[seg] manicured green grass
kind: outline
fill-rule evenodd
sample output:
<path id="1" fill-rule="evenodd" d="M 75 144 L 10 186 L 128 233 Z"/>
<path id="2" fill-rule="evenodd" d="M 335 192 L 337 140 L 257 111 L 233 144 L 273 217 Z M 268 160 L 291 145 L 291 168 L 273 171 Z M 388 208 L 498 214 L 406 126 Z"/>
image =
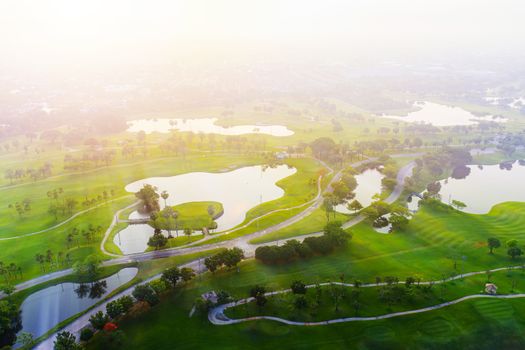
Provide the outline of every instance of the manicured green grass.
<path id="1" fill-rule="evenodd" d="M 6 264 L 13 262 L 22 268 L 22 279 L 13 280 L 12 283 L 16 284 L 43 274 L 51 272 L 47 263 L 45 265 L 45 270 L 42 270 L 40 265 L 35 261 L 35 254 L 39 253 L 45 256 L 48 249 L 52 251 L 56 260 L 58 252 L 62 252 L 64 256 L 69 252 L 72 262 L 84 259 L 88 255 L 93 254 L 104 260 L 108 258 L 101 253 L 99 246 L 104 231 L 89 241 L 79 233 L 69 247 L 66 240 L 67 235 L 75 228 L 81 230 L 86 229 L 91 224 L 105 228 L 109 226 L 115 211 L 130 204 L 130 198 L 125 198 L 105 205 L 78 217 L 57 229 L 48 232 L 13 240 L 1 241 L 0 261 Z M 60 269 L 67 268 L 67 266 L 61 266 Z"/>
<path id="2" fill-rule="evenodd" d="M 322 209 L 318 208 L 305 218 L 304 219 L 284 228 L 252 240 L 249 242 L 255 244 L 276 241 L 281 239 L 285 239 L 311 233 L 322 231 L 327 222 L 326 212 Z M 330 221 L 339 221 L 344 222 L 348 220 L 350 216 L 342 213 L 335 213 L 335 216 L 330 212 Z"/>
<path id="3" fill-rule="evenodd" d="M 185 228 L 190 228 L 194 230 L 200 230 L 204 227 L 209 227 L 214 219 L 208 214 L 208 207 L 212 206 L 214 210 L 214 216 L 223 212 L 223 207 L 221 203 L 208 201 L 203 202 L 191 202 L 178 205 L 172 208 L 179 213 L 179 214 L 176 220 L 170 219 L 169 227 L 173 229 L 177 226 L 179 230 L 183 230 Z M 162 215 L 156 220 L 160 224 L 160 228 L 165 229 L 168 227 L 167 220 Z"/>
<path id="4" fill-rule="evenodd" d="M 385 320 L 337 324 L 328 326 L 306 327 L 290 326 L 271 321 L 256 321 L 226 326 L 213 326 L 204 315 L 197 314 L 190 318 L 189 313 L 197 296 L 202 292 L 213 288 L 204 281 L 196 280 L 183 289 L 164 297 L 162 302 L 140 317 L 121 321 L 118 326 L 126 333 L 125 343 L 119 349 L 133 347 L 139 349 L 170 349 L 175 347 L 179 349 L 209 348 L 218 349 L 242 348 L 247 349 L 294 348 L 317 349 L 347 349 L 351 348 L 386 349 L 408 348 L 413 349 L 466 349 L 475 343 L 476 349 L 519 348 L 525 343 L 525 338 L 520 330 L 525 324 L 525 300 L 520 299 L 508 300 L 474 300 L 431 312 Z M 88 349 L 99 349 L 104 343 L 104 337 L 98 336 L 88 345 Z"/>
<path id="5" fill-rule="evenodd" d="M 425 207 L 421 208 L 405 231 L 386 235 L 378 234 L 365 222 L 351 229 L 353 238 L 347 247 L 332 254 L 294 262 L 286 265 L 266 266 L 254 260 L 242 262 L 239 273 L 232 271 L 220 271 L 213 274 L 209 273 L 180 292 L 169 296 L 162 303 L 140 318 L 123 321 L 120 328 L 126 332 L 129 341 L 140 348 L 150 346 L 161 349 L 173 347 L 182 348 L 200 347 L 229 348 L 242 344 L 243 348 L 264 348 L 278 346 L 286 348 L 353 348 L 363 345 L 374 348 L 402 348 L 408 343 L 413 348 L 440 348 L 444 346 L 461 349 L 473 341 L 479 349 L 492 342 L 483 334 L 490 330 L 494 336 L 513 335 L 510 344 L 525 342 L 517 330 L 525 325 L 525 300 L 482 300 L 470 301 L 444 309 L 390 320 L 334 325 L 326 327 L 290 327 L 267 321 L 261 321 L 229 326 L 213 326 L 203 317 L 187 318 L 195 297 L 209 290 L 226 290 L 236 298 L 244 298 L 255 284 L 265 285 L 269 290 L 288 289 L 292 280 L 302 280 L 307 283 L 338 281 L 342 273 L 347 281 L 358 279 L 366 283 L 374 282 L 376 277 L 395 276 L 402 280 L 409 276 L 419 276 L 424 280 L 436 280 L 461 273 L 505 266 L 523 264 L 524 259 L 510 260 L 503 248 L 490 255 L 485 243 L 488 237 L 495 236 L 503 242 L 512 238 L 520 239 L 521 229 L 525 223 L 525 203 L 504 203 L 494 207 L 488 215 L 475 215 Z M 444 291 L 444 297 L 448 299 L 481 291 L 486 276 L 480 276 L 454 282 Z M 492 276 L 502 293 L 509 292 L 510 279 L 505 271 Z M 168 337 L 164 335 L 166 327 L 173 323 L 185 325 L 185 331 Z M 378 304 L 370 302 L 365 305 L 373 315 L 380 312 Z M 519 280 L 517 291 L 523 289 L 523 271 L 512 272 Z M 436 292 L 441 293 L 440 287 L 435 285 Z M 96 349 L 98 338 L 91 346 Z M 144 328 L 145 323 L 156 326 Z M 477 337 L 466 336 L 472 333 Z"/>
<path id="6" fill-rule="evenodd" d="M 419 309 L 439 304 L 473 294 L 484 294 L 485 283 L 489 281 L 498 285 L 498 294 L 516 294 L 525 292 L 525 270 L 508 270 L 491 273 L 489 278 L 485 274 L 472 276 L 461 279 L 434 285 L 429 291 L 424 285 L 418 286 L 417 282 L 408 289 L 403 284 L 399 285 L 403 291 L 409 291 L 411 296 L 405 295 L 401 301 L 390 304 L 380 298 L 382 287 L 364 287 L 358 288 L 333 285 L 320 287 L 320 298 L 318 299 L 316 288 L 308 288 L 305 296 L 308 307 L 301 309 L 294 308 L 294 302 L 298 296 L 289 292 L 268 297 L 268 303 L 263 307 L 258 307 L 254 302 L 226 309 L 226 315 L 231 318 L 236 319 L 254 316 L 274 316 L 293 321 L 306 322 L 317 322 L 340 318 L 358 316 L 363 317 L 384 315 L 390 313 Z M 336 312 L 333 296 L 334 292 L 342 295 Z M 356 301 L 360 307 L 356 313 L 354 306 Z M 513 279 L 518 287 L 512 289 Z M 345 281 L 353 284 L 353 280 Z M 357 297 L 352 293 L 358 293 Z"/>
<path id="7" fill-rule="evenodd" d="M 57 219 L 52 215 L 48 213 L 48 209 L 53 200 L 48 198 L 47 192 L 61 187 L 64 191 L 59 200 L 66 198 L 75 198 L 78 202 L 74 212 L 84 209 L 81 204 L 85 197 L 91 198 L 101 194 L 105 191 L 114 190 L 115 198 L 130 194 L 124 191 L 124 187 L 131 182 L 152 176 L 169 176 L 196 171 L 220 171 L 226 169 L 258 164 L 262 162 L 261 158 L 253 155 L 247 156 L 232 154 L 228 156 L 216 155 L 197 154 L 192 156 L 163 159 L 158 159 L 154 162 L 146 161 L 142 163 L 115 167 L 103 168 L 81 174 L 68 175 L 58 178 L 51 178 L 33 183 L 27 183 L 18 187 L 1 189 L 0 208 L 0 238 L 15 236 L 36 231 L 50 227 L 68 218 L 71 214 L 59 215 Z M 7 205 L 21 202 L 27 198 L 31 200 L 31 211 L 20 218 L 14 209 L 9 209 Z"/>

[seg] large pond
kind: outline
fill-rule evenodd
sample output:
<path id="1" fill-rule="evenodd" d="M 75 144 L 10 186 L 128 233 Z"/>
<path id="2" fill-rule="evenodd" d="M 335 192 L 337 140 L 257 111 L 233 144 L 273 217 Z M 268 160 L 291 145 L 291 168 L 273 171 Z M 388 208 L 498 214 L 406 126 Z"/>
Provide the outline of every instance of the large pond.
<path id="1" fill-rule="evenodd" d="M 440 195 L 443 202 L 448 204 L 455 200 L 465 203 L 466 207 L 462 210 L 469 213 L 480 214 L 488 213 L 493 206 L 499 203 L 510 201 L 525 201 L 525 186 L 523 186 L 523 179 L 525 179 L 525 166 L 520 166 L 518 161 L 513 163 L 506 163 L 506 166 L 494 165 L 485 165 L 481 166 L 473 165 L 468 166 L 470 173 L 463 179 L 455 179 L 451 177 L 444 180 L 440 181 L 441 185 Z M 409 205 L 409 209 L 413 210 L 417 210 L 418 198 L 414 198 Z"/>
<path id="2" fill-rule="evenodd" d="M 374 201 L 372 197 L 376 194 L 380 194 L 382 190 L 382 180 L 384 175 L 376 169 L 368 169 L 363 172 L 355 176 L 357 186 L 354 192 L 356 196 L 350 201 L 356 200 L 360 202 L 363 207 L 367 207 Z M 343 213 L 353 213 L 353 211 L 348 210 L 346 203 L 336 206 L 336 211 Z"/>
<path id="3" fill-rule="evenodd" d="M 255 125 L 240 125 L 228 127 L 224 127 L 216 124 L 218 118 L 200 118 L 198 119 L 146 119 L 136 120 L 128 122 L 128 132 L 136 132 L 143 131 L 148 134 L 154 132 L 167 133 L 171 130 L 175 130 L 183 132 L 188 132 L 209 134 L 232 135 L 257 134 L 264 134 L 283 137 L 292 135 L 295 133 L 285 126 L 279 125 L 269 125 L 265 124 Z"/>
<path id="4" fill-rule="evenodd" d="M 415 102 L 414 105 L 418 110 L 409 113 L 405 116 L 382 115 L 381 117 L 395 119 L 411 123 L 427 123 L 436 126 L 446 126 L 469 125 L 474 125 L 482 121 L 506 122 L 506 119 L 492 116 L 493 115 L 477 116 L 459 107 L 450 106 L 429 102 Z"/>
<path id="5" fill-rule="evenodd" d="M 89 308 L 118 287 L 128 282 L 134 278 L 138 272 L 138 268 L 124 268 L 117 273 L 105 279 L 92 283 L 83 284 L 73 283 L 63 283 L 43 289 L 32 294 L 24 300 L 21 306 L 22 326 L 22 331 L 31 333 L 34 338 L 39 337 L 62 321 Z"/>
<path id="6" fill-rule="evenodd" d="M 224 212 L 222 216 L 217 219 L 218 229 L 222 231 L 230 229 L 243 222 L 248 211 L 261 203 L 277 199 L 284 195 L 284 190 L 275 184 L 280 180 L 296 173 L 296 169 L 283 164 L 273 168 L 269 168 L 261 166 L 250 166 L 223 173 L 213 173 L 197 172 L 184 174 L 171 177 L 153 177 L 131 183 L 125 189 L 129 192 L 136 192 L 146 184 L 150 184 L 158 188 L 158 192 L 167 191 L 170 195 L 167 201 L 168 205 L 173 206 L 189 202 L 210 201 L 220 202 L 223 206 Z M 114 241 L 125 255 L 144 251 L 147 247 L 147 242 L 154 230 L 148 225 L 130 225 L 116 235 Z M 144 216 L 136 211 L 130 214 L 130 219 L 140 218 Z M 165 206 L 162 199 L 161 206 Z"/>

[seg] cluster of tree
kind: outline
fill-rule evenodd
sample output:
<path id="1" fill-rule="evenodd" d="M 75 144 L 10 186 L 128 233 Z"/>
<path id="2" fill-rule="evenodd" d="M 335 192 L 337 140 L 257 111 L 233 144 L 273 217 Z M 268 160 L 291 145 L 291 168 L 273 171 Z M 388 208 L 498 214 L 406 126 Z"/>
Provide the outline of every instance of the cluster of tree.
<path id="1" fill-rule="evenodd" d="M 506 242 L 507 251 L 507 255 L 509 255 L 514 261 L 514 259 L 523 255 L 523 251 L 519 246 L 518 242 L 515 238 L 510 240 Z M 494 249 L 501 247 L 501 243 L 500 240 L 494 237 L 490 237 L 487 241 L 487 245 L 489 249 L 489 254 L 493 254 Z"/>
<path id="2" fill-rule="evenodd" d="M 96 150 L 91 150 L 83 153 L 82 156 L 75 156 L 71 153 L 67 153 L 64 157 L 63 163 L 64 165 L 64 170 L 73 171 L 79 171 L 96 168 L 103 166 L 109 166 L 114 162 L 116 154 L 115 150 L 111 149 L 100 149 Z"/>
<path id="3" fill-rule="evenodd" d="M 110 197 L 114 197 L 115 195 L 115 191 L 114 189 L 110 189 L 108 190 L 104 190 L 99 194 L 90 198 L 86 194 L 85 196 L 81 203 L 84 207 L 88 207 L 96 204 L 108 201 Z"/>
<path id="4" fill-rule="evenodd" d="M 498 139 L 497 148 L 503 152 L 506 156 L 511 157 L 514 152 L 520 147 L 525 147 L 525 135 L 516 133 L 516 134 L 510 133 Z"/>
<path id="5" fill-rule="evenodd" d="M 335 164 L 343 165 L 347 159 L 352 159 L 358 155 L 357 151 L 351 150 L 348 144 L 338 144 L 332 139 L 328 137 L 322 137 L 315 140 L 309 144 L 311 150 L 314 156 L 318 159 Z"/>
<path id="6" fill-rule="evenodd" d="M 410 214 L 407 208 L 403 206 L 396 204 L 389 204 L 385 202 L 381 201 L 374 202 L 368 207 L 362 210 L 361 214 L 365 215 L 368 219 L 372 220 L 372 225 L 375 227 L 384 227 L 391 223 L 391 231 L 398 230 L 402 230 L 408 225 L 409 221 Z M 390 214 L 388 218 L 383 215 Z"/>
<path id="7" fill-rule="evenodd" d="M 399 284 L 399 278 L 392 276 L 385 276 L 382 281 L 380 277 L 376 277 L 376 283 L 383 283 L 378 291 L 379 300 L 386 303 L 390 308 L 395 304 L 406 302 L 411 302 L 416 298 L 418 294 L 425 296 L 431 292 L 433 286 L 432 284 L 422 285 L 420 283 L 420 278 L 412 277 L 407 277 L 403 284 Z M 442 293 L 446 287 L 446 283 L 441 283 Z"/>
<path id="8" fill-rule="evenodd" d="M 255 258 L 266 264 L 273 264 L 286 263 L 298 259 L 305 259 L 317 254 L 327 254 L 339 247 L 346 245 L 351 236 L 350 234 L 344 231 L 340 222 L 335 221 L 327 224 L 324 229 L 322 236 L 316 237 L 308 237 L 302 242 L 295 240 L 290 240 L 281 246 L 276 245 L 262 246 L 257 248 L 255 252 Z"/>
<path id="9" fill-rule="evenodd" d="M 157 188 L 149 184 L 144 184 L 142 189 L 135 193 L 135 195 L 141 202 L 141 206 L 139 210 L 141 212 L 149 213 L 156 212 L 160 211 L 159 199 L 160 195 L 156 192 Z"/>
<path id="10" fill-rule="evenodd" d="M 22 275 L 22 268 L 16 264 L 15 263 L 5 264 L 3 263 L 5 262 L 0 261 L 0 274 L 4 279 L 6 283 L 10 283 L 13 280 L 24 277 Z"/>
<path id="11" fill-rule="evenodd" d="M 46 161 L 41 167 L 35 168 L 30 167 L 25 169 L 21 168 L 13 169 L 9 168 L 5 170 L 5 178 L 10 180 L 11 185 L 15 180 L 22 181 L 27 178 L 32 179 L 30 180 L 35 181 L 46 178 L 52 175 L 52 164 Z"/>
<path id="12" fill-rule="evenodd" d="M 56 221 L 59 215 L 66 215 L 66 213 L 70 215 L 72 214 L 78 203 L 78 201 L 71 197 L 64 197 L 64 191 L 62 187 L 51 190 L 47 192 L 47 196 L 50 201 L 49 204 L 48 212 L 54 216 Z"/>
<path id="13" fill-rule="evenodd" d="M 76 275 L 80 278 L 90 280 L 94 280 L 98 274 L 101 263 L 100 259 L 95 255 L 89 255 L 82 261 L 78 261 L 73 264 L 73 269 Z"/>
<path id="14" fill-rule="evenodd" d="M 13 209 L 18 213 L 19 217 L 21 217 L 25 214 L 29 213 L 31 210 L 31 199 L 27 198 L 26 198 L 21 202 L 17 202 L 14 204 L 9 204 L 8 207 L 9 209 Z"/>
<path id="15" fill-rule="evenodd" d="M 56 254 L 51 250 L 49 248 L 44 254 L 40 253 L 35 254 L 35 260 L 40 266 L 41 271 L 44 272 L 46 271 L 46 263 L 47 265 L 47 269 L 52 270 L 50 269 L 56 268 L 60 266 L 69 266 L 71 263 L 71 257 L 69 253 L 64 254 L 64 253 L 60 251 Z"/>
<path id="16" fill-rule="evenodd" d="M 173 289 L 182 283 L 192 280 L 195 276 L 195 272 L 190 268 L 183 268 L 173 267 L 165 270 L 162 274 L 161 278 L 144 284 L 137 285 L 134 289 L 131 296 L 127 295 L 110 302 L 106 306 L 106 312 L 99 311 L 91 316 L 89 320 L 91 327 L 83 329 L 80 336 L 80 340 L 85 341 L 89 341 L 96 332 L 115 332 L 111 337 L 117 339 L 109 339 L 110 342 L 121 342 L 123 335 L 116 333 L 118 328 L 117 323 L 125 314 L 134 314 L 139 310 L 144 310 L 158 303 L 161 295 Z"/>
<path id="17" fill-rule="evenodd" d="M 103 230 L 102 226 L 98 225 L 99 226 L 94 226 L 93 224 L 89 224 L 87 228 L 83 229 L 80 229 L 76 227 L 71 230 L 71 232 L 66 235 L 66 246 L 69 250 L 76 241 L 77 247 L 80 247 L 80 241 L 79 237 L 81 236 L 85 238 L 86 242 L 90 243 L 95 237 L 100 235 Z"/>
<path id="18" fill-rule="evenodd" d="M 244 259 L 244 251 L 237 247 L 232 248 L 224 250 L 212 256 L 206 258 L 204 261 L 205 266 L 212 272 L 214 272 L 220 268 L 224 266 L 228 269 L 235 267 Z"/>
<path id="19" fill-rule="evenodd" d="M 14 344 L 17 338 L 17 334 L 22 328 L 20 312 L 16 302 L 11 299 L 10 295 L 13 291 L 12 288 L 8 290 L 6 289 L 3 291 L 8 293 L 8 297 L 0 300 L 0 348 L 10 348 L 10 346 Z"/>

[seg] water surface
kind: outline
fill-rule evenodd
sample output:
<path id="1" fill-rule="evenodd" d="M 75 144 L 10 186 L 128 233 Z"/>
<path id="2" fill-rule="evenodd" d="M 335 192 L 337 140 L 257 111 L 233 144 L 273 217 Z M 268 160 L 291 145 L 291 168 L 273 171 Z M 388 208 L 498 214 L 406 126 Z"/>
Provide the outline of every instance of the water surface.
<path id="1" fill-rule="evenodd" d="M 381 182 L 384 177 L 384 175 L 376 169 L 368 169 L 363 172 L 359 174 L 355 175 L 357 186 L 354 192 L 356 196 L 349 201 L 358 200 L 364 208 L 369 206 L 373 201 L 373 196 L 376 194 L 380 194 L 382 190 L 382 184 Z M 347 209 L 347 203 L 336 206 L 336 211 L 343 213 L 352 213 L 354 212 Z"/>
<path id="2" fill-rule="evenodd" d="M 283 137 L 292 135 L 295 133 L 285 126 L 279 125 L 240 125 L 228 127 L 224 127 L 216 124 L 218 118 L 179 119 L 163 119 L 146 119 L 136 120 L 128 122 L 128 132 L 136 132 L 143 131 L 148 134 L 154 132 L 167 133 L 171 130 L 175 130 L 183 132 L 188 132 L 209 134 L 232 135 L 257 134 L 264 134 Z"/>
<path id="3" fill-rule="evenodd" d="M 280 180 L 296 173 L 296 169 L 283 164 L 273 168 L 268 168 L 261 166 L 250 166 L 223 173 L 194 172 L 170 177 L 153 177 L 130 183 L 125 189 L 129 192 L 136 192 L 145 184 L 150 184 L 158 188 L 158 192 L 167 191 L 170 195 L 167 201 L 168 205 L 173 206 L 189 202 L 210 201 L 220 202 L 223 206 L 224 214 L 216 220 L 220 231 L 228 230 L 243 222 L 248 211 L 259 204 L 277 199 L 284 195 L 284 190 L 275 184 Z M 147 247 L 147 242 L 154 230 L 148 225 L 130 225 L 116 235 L 114 241 L 120 248 L 123 253 L 130 254 L 144 251 Z M 135 211 L 129 215 L 131 220 L 145 216 Z M 164 207 L 163 199 L 160 206 Z"/>
<path id="4" fill-rule="evenodd" d="M 469 213 L 480 214 L 488 213 L 493 206 L 499 203 L 511 201 L 521 201 L 525 202 L 525 187 L 523 184 L 525 177 L 525 166 L 521 166 L 518 162 L 513 162 L 502 168 L 500 165 L 469 165 L 470 173 L 465 179 L 455 179 L 451 177 L 440 181 L 442 187 L 440 191 L 441 199 L 444 203 L 450 204 L 454 200 L 458 200 L 466 204 L 466 208 L 461 210 Z M 413 197 L 412 203 L 408 205 L 410 210 L 417 210 L 418 197 Z"/>
<path id="5" fill-rule="evenodd" d="M 124 268 L 115 274 L 99 281 L 106 281 L 106 287 L 96 293 L 96 297 L 90 295 L 92 283 L 82 285 L 87 293 L 81 298 L 78 293 L 80 284 L 67 282 L 52 286 L 36 292 L 28 296 L 23 302 L 21 306 L 22 326 L 22 331 L 31 333 L 34 338 L 39 337 L 62 321 L 89 308 L 118 287 L 132 280 L 138 272 L 138 268 Z"/>
<path id="6" fill-rule="evenodd" d="M 419 109 L 409 113 L 405 116 L 381 115 L 385 118 L 395 119 L 411 123 L 427 123 L 436 126 L 450 126 L 473 125 L 477 124 L 481 121 L 506 122 L 506 119 L 502 118 L 497 118 L 490 115 L 482 116 L 477 116 L 470 112 L 458 107 L 450 106 L 429 102 L 415 102 L 413 106 Z"/>

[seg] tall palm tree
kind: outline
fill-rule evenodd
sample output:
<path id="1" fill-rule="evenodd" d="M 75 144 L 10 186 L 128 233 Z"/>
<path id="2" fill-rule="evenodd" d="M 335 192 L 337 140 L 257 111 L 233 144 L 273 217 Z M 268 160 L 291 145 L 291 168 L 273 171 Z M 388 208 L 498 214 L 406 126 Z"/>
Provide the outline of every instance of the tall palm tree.
<path id="1" fill-rule="evenodd" d="M 167 207 L 167 198 L 169 197 L 169 193 L 167 191 L 163 191 L 161 194 L 161 197 L 164 199 L 165 207 Z"/>

